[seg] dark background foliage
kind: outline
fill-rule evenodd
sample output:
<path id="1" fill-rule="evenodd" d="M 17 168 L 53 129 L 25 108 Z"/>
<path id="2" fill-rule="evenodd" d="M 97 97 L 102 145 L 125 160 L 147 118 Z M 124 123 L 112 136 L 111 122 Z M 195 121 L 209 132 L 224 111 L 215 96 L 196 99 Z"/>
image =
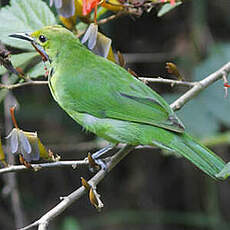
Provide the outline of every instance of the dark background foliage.
<path id="1" fill-rule="evenodd" d="M 148 149 L 140 149 L 132 152 L 112 171 L 98 187 L 99 192 L 105 205 L 104 209 L 99 213 L 91 206 L 87 196 L 75 203 L 50 225 L 50 229 L 60 230 L 93 229 L 154 229 L 159 230 L 230 229 L 229 209 L 230 205 L 229 196 L 230 186 L 228 181 L 220 183 L 209 178 L 187 161 L 170 156 L 163 156 L 160 150 Z M 228 0 L 209 1 L 205 0 L 187 0 L 182 5 L 161 18 L 156 17 L 156 10 L 137 18 L 126 16 L 102 26 L 101 30 L 112 38 L 114 48 L 123 52 L 129 67 L 142 76 L 162 76 L 168 78 L 174 78 L 165 71 L 165 62 L 172 61 L 176 63 L 184 76 L 186 80 L 194 80 L 198 76 L 203 78 L 230 60 L 226 58 L 219 59 L 222 54 L 215 50 L 220 45 L 223 53 L 227 52 L 224 57 L 230 55 L 228 48 L 230 39 L 230 18 L 229 14 L 230 4 Z M 52 98 L 46 86 L 36 86 L 17 89 L 13 91 L 21 107 L 16 115 L 20 125 L 24 130 L 36 130 L 46 146 L 61 155 L 62 159 L 81 159 L 85 157 L 88 151 L 96 151 L 96 143 L 101 141 L 92 134 L 83 132 L 81 127 L 59 108 Z M 23 208 L 27 223 L 38 218 L 59 202 L 59 197 L 67 195 L 80 186 L 80 177 L 89 178 L 93 175 L 86 168 L 61 168 L 43 170 L 36 173 L 32 172 L 17 173 L 17 177 Z M 215 91 L 211 91 L 204 97 L 196 101 L 197 106 L 189 103 L 184 108 L 192 107 L 187 116 L 180 112 L 182 117 L 189 122 L 189 128 L 194 135 L 206 138 L 220 135 L 228 131 L 228 114 L 223 111 L 229 104 L 229 97 L 225 100 L 222 81 Z M 9 197 L 0 195 L 0 215 L 1 229 L 7 230 L 14 229 L 14 218 Z M 158 84 L 149 85 L 162 94 L 183 93 L 187 88 L 177 87 L 172 88 L 168 85 Z M 217 146 L 212 146 L 213 150 L 229 161 L 229 143 L 223 143 Z M 0 125 L 1 133 L 6 135 L 4 127 L 7 121 L 4 117 L 4 103 L 0 104 Z M 215 113 L 210 111 L 210 106 L 215 110 L 219 102 L 225 103 L 223 107 L 216 109 L 216 114 L 222 114 L 227 121 L 217 117 Z M 219 91 L 221 95 L 220 100 L 216 102 L 210 101 Z M 0 188 L 4 188 L 4 179 L 0 177 Z M 210 105 L 209 109 L 204 111 L 203 107 Z M 217 66 L 212 70 L 213 64 L 218 62 Z M 1 1 L 3 6 L 9 1 Z M 199 104 L 201 99 L 203 104 Z"/>

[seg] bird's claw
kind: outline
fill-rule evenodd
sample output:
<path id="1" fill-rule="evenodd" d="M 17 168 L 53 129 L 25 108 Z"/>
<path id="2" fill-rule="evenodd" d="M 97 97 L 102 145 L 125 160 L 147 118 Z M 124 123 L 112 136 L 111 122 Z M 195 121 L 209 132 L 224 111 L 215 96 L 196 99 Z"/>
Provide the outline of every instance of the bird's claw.
<path id="1" fill-rule="evenodd" d="M 100 168 L 104 170 L 105 171 L 109 170 L 108 169 L 108 167 L 105 161 L 101 159 L 95 159 L 96 167 L 91 167 L 88 169 L 92 172 L 95 172 L 95 168 L 97 170 Z"/>
<path id="2" fill-rule="evenodd" d="M 105 161 L 101 159 L 98 158 L 102 156 L 102 155 L 106 153 L 114 147 L 113 145 L 109 145 L 104 148 L 103 148 L 91 155 L 89 152 L 88 154 L 89 170 L 92 172 L 94 172 L 100 169 L 100 168 L 106 171 L 108 170 L 108 167 Z"/>
<path id="3" fill-rule="evenodd" d="M 101 159 L 94 159 L 94 157 L 89 153 L 88 152 L 88 157 L 87 157 L 89 164 L 89 170 L 92 172 L 94 172 L 100 169 L 100 168 L 106 171 L 107 171 L 107 164 Z"/>
<path id="4" fill-rule="evenodd" d="M 105 171 L 107 171 L 108 167 L 105 161 L 101 159 L 97 159 L 96 161 L 95 159 L 96 164 L 100 166 L 102 170 L 103 169 Z"/>

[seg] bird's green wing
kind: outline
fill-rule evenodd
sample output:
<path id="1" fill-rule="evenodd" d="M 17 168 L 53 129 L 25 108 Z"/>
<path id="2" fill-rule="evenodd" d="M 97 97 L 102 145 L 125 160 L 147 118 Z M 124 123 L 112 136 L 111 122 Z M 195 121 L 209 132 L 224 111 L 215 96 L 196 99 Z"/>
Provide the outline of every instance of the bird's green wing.
<path id="1" fill-rule="evenodd" d="M 130 121 L 158 126 L 161 127 L 179 132 L 183 132 L 184 128 L 180 120 L 178 119 L 165 100 L 142 82 L 135 78 L 125 70 L 119 66 L 103 58 L 97 56 L 88 52 L 79 60 L 75 68 L 62 67 L 61 71 L 57 71 L 60 77 L 57 77 L 61 83 L 56 84 L 54 79 L 52 84 L 54 88 L 55 94 L 58 94 L 58 86 L 61 86 L 60 91 L 66 90 L 64 91 L 65 97 L 68 102 L 64 107 L 71 110 L 90 114 L 99 118 L 110 118 Z M 68 77 L 63 77 L 68 74 Z"/>

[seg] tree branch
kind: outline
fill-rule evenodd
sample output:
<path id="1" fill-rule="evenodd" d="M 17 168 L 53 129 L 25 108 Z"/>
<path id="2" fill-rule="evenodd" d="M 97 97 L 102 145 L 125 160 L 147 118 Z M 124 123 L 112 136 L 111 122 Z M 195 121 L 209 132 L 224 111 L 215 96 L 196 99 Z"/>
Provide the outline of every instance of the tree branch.
<path id="1" fill-rule="evenodd" d="M 74 169 L 79 166 L 83 166 L 88 165 L 88 161 L 86 160 L 76 160 L 74 161 L 61 161 L 45 163 L 37 164 L 31 164 L 31 165 L 34 169 L 36 171 L 47 168 L 65 167 L 69 167 L 69 166 L 74 168 Z M 2 174 L 16 172 L 22 171 L 31 170 L 23 165 L 11 165 L 11 166 L 4 168 L 0 169 L 0 174 Z"/>
<path id="2" fill-rule="evenodd" d="M 138 79 L 142 80 L 144 82 L 150 82 L 157 83 L 170 84 L 172 86 L 176 85 L 180 85 L 184 86 L 193 87 L 197 85 L 199 83 L 195 82 L 189 82 L 176 80 L 166 79 L 160 77 L 156 78 L 142 77 L 138 77 Z"/>
<path id="3" fill-rule="evenodd" d="M 224 76 L 225 78 L 230 71 L 230 62 L 229 62 L 214 73 L 211 74 L 201 81 L 192 83 L 188 82 L 182 82 L 173 80 L 163 79 L 156 78 L 156 79 L 141 78 L 141 80 L 147 80 L 153 82 L 165 83 L 170 84 L 177 84 L 189 86 L 192 86 L 192 88 L 170 105 L 173 110 L 178 110 L 186 103 L 197 95 L 203 90 L 210 85 Z M 82 186 L 66 197 L 58 204 L 52 209 L 44 215 L 38 220 L 24 228 L 20 230 L 25 230 L 35 226 L 39 226 L 38 229 L 41 230 L 46 230 L 50 221 L 54 218 L 60 214 L 69 206 L 75 201 L 82 197 L 86 193 L 86 189 Z M 96 187 L 96 186 L 105 176 L 109 172 L 132 150 L 136 147 L 127 145 L 115 154 L 107 161 L 108 169 L 107 171 L 101 170 L 96 173 L 88 182 L 92 187 Z M 40 169 L 39 167 L 43 168 L 52 167 L 60 167 L 72 165 L 85 165 L 89 163 L 86 161 L 81 161 L 65 162 L 61 162 L 49 163 L 44 164 L 32 165 L 34 167 Z M 22 83 L 10 86 L 6 86 L 0 85 L 0 87 L 11 89 L 26 85 L 48 84 L 46 81 L 30 81 Z M 0 173 L 5 173 L 14 170 L 16 171 L 25 170 L 25 166 L 11 166 L 8 168 L 0 170 Z"/>
<path id="4" fill-rule="evenodd" d="M 2 88 L 10 90 L 21 87 L 29 85 L 47 85 L 48 83 L 48 81 L 36 81 L 30 80 L 22 83 L 12 84 L 13 85 L 0 84 L 0 88 Z"/>
<path id="5" fill-rule="evenodd" d="M 161 78 L 161 77 L 156 78 L 146 77 L 141 77 L 137 78 L 145 82 L 149 82 L 167 84 L 171 84 L 172 86 L 177 85 L 181 85 L 185 86 L 192 87 L 192 89 L 188 91 L 170 106 L 175 110 L 177 110 L 181 108 L 190 98 L 191 96 L 192 98 L 195 96 L 204 89 L 216 81 L 222 78 L 222 77 L 226 78 L 226 75 L 228 75 L 230 71 L 230 63 L 228 63 L 222 67 L 218 70 L 212 74 L 208 76 L 202 80 L 198 82 L 191 82 L 175 80 Z M 29 85 L 44 85 L 48 84 L 48 81 L 33 81 L 32 80 L 25 82 L 16 84 L 8 85 L 0 84 L 0 88 L 10 89 L 9 90 Z"/>
<path id="6" fill-rule="evenodd" d="M 189 82 L 176 80 L 166 79 L 159 77 L 154 78 L 148 77 L 139 77 L 138 79 L 146 83 L 147 82 L 159 83 L 166 84 L 171 84 L 171 86 L 178 85 L 186 86 L 191 87 L 195 86 L 199 83 L 197 82 Z M 47 85 L 48 83 L 48 81 L 35 81 L 31 80 L 26 82 L 14 84 L 9 85 L 1 84 L 0 83 L 0 88 L 2 88 L 10 90 L 21 87 L 31 85 Z"/>
<path id="7" fill-rule="evenodd" d="M 24 230 L 29 229 L 35 226 L 39 226 L 37 230 L 46 230 L 50 221 L 60 214 L 75 201 L 81 198 L 86 192 L 86 190 L 84 186 L 82 186 L 76 190 L 69 195 L 63 198 L 63 200 L 52 209 L 44 215 L 38 220 L 33 223 L 32 224 L 20 229 L 20 230 Z M 124 147 L 114 155 L 110 159 L 107 164 L 108 170 L 106 171 L 102 169 L 95 174 L 88 182 L 92 187 L 96 187 L 96 186 L 113 168 L 130 152 L 136 147 L 133 146 L 127 145 Z"/>
<path id="8" fill-rule="evenodd" d="M 218 80 L 224 77 L 229 74 L 230 70 L 230 62 L 229 62 L 215 72 L 211 74 L 202 80 L 198 82 L 197 83 L 193 88 L 189 90 L 178 99 L 170 105 L 171 107 L 174 111 L 178 110 L 185 104 L 200 93 L 202 91 L 209 86 Z"/>

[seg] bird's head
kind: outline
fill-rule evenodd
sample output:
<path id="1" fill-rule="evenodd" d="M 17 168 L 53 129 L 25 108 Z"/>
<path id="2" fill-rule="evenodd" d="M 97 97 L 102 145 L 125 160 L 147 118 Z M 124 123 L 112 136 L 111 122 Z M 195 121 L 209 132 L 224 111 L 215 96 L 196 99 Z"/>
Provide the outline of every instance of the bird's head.
<path id="1" fill-rule="evenodd" d="M 64 47 L 67 42 L 68 44 L 68 40 L 76 40 L 76 39 L 75 35 L 63 27 L 59 25 L 54 25 L 56 26 L 48 26 L 34 32 L 30 33 L 17 33 L 9 35 L 9 37 L 17 38 L 31 42 L 31 43 L 36 50 L 42 57 L 44 61 L 50 61 L 57 56 L 58 52 L 61 51 L 62 47 Z"/>

